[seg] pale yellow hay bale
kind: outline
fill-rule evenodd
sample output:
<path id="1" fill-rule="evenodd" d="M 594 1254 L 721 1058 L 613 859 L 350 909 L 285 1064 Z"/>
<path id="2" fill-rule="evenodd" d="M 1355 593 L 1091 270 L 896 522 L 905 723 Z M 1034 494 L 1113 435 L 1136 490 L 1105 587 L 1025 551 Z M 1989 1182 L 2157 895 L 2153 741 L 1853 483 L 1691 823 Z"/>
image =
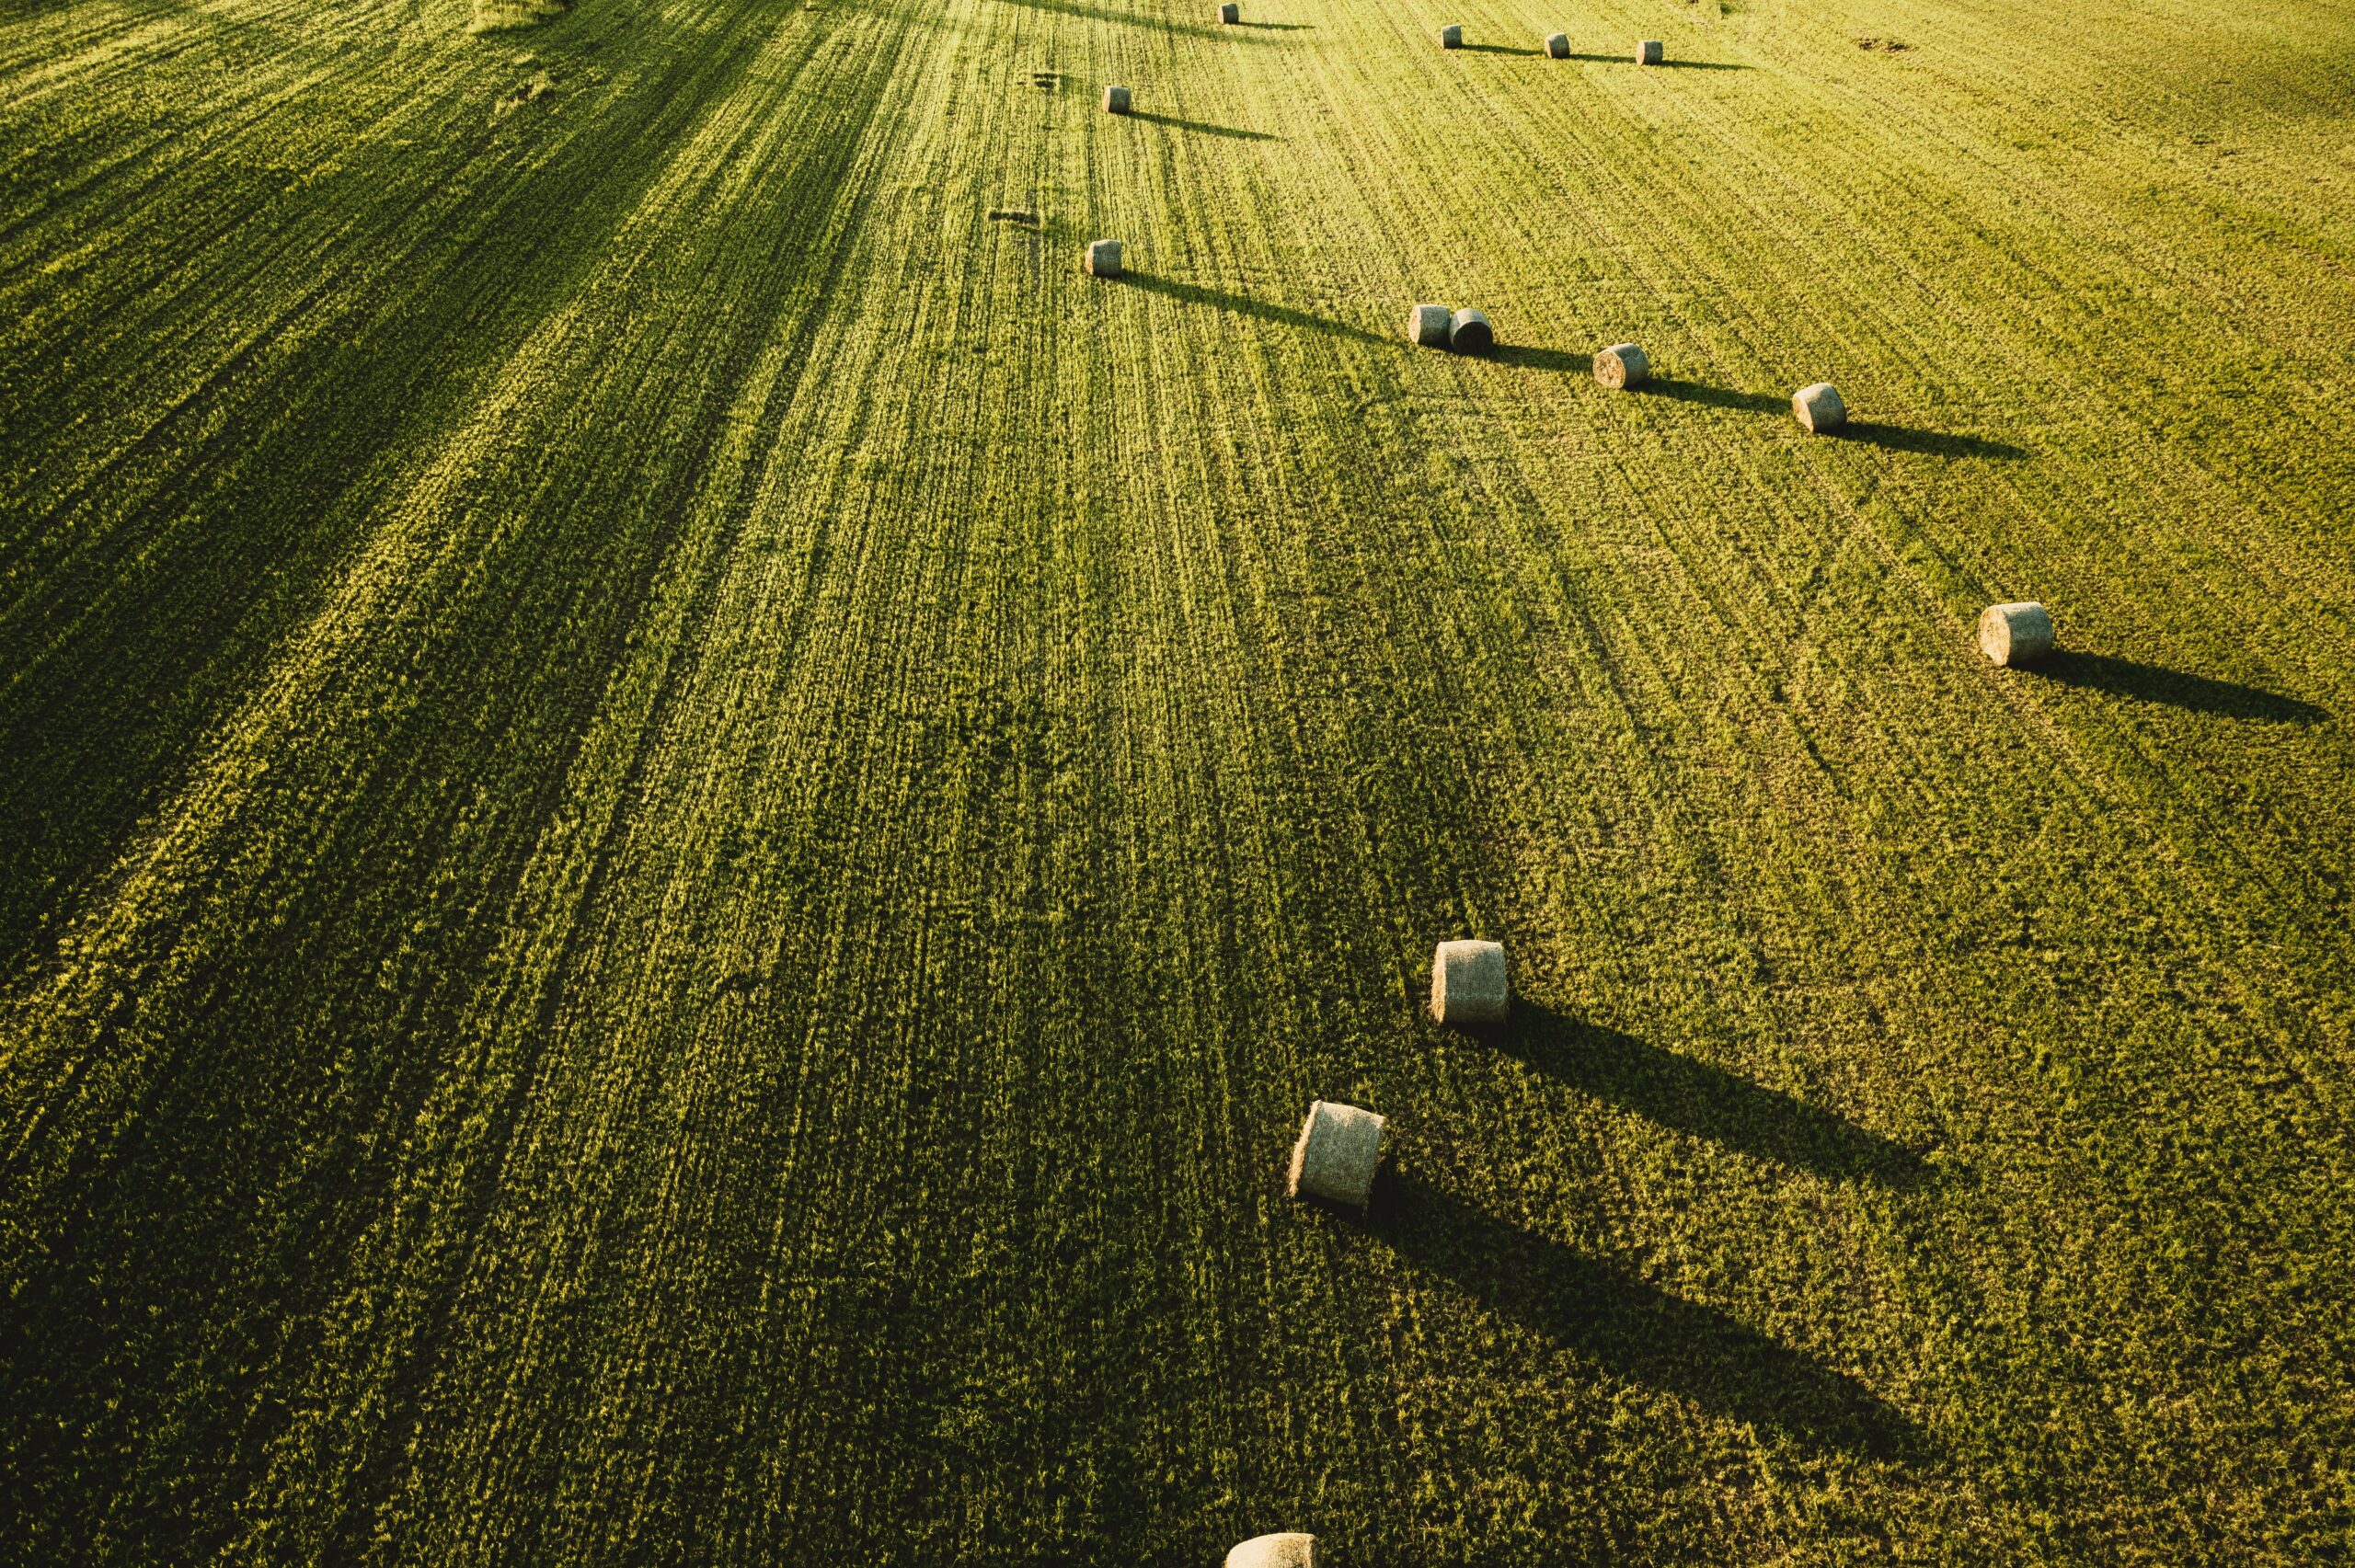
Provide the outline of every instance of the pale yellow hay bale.
<path id="1" fill-rule="evenodd" d="M 1447 347 L 1450 337 L 1451 312 L 1444 304 L 1422 303 L 1415 306 L 1410 314 L 1407 331 L 1409 341 L 1421 346 Z"/>
<path id="2" fill-rule="evenodd" d="M 2011 666 L 2031 661 L 2050 652 L 2054 645 L 2054 631 L 2049 612 L 2039 601 L 2018 601 L 1995 604 L 1983 611 L 1978 622 L 1978 642 L 1984 654 L 1998 666 Z"/>
<path id="3" fill-rule="evenodd" d="M 1648 378 L 1648 357 L 1639 346 L 1630 343 L 1622 343 L 1602 349 L 1593 357 L 1593 373 L 1599 383 L 1612 390 L 1627 390 L 1642 386 Z"/>
<path id="4" fill-rule="evenodd" d="M 1318 1568 L 1323 1560 L 1317 1551 L 1315 1536 L 1303 1532 L 1283 1532 L 1255 1537 L 1234 1547 L 1224 1558 L 1224 1568 Z"/>
<path id="5" fill-rule="evenodd" d="M 1847 421 L 1844 404 L 1836 389 L 1829 383 L 1818 383 L 1802 387 L 1793 395 L 1793 411 L 1798 421 L 1811 433 L 1823 434 L 1837 430 Z"/>
<path id="6" fill-rule="evenodd" d="M 1234 25 L 1239 23 L 1239 6 L 1233 0 L 1227 0 L 1219 7 L 1219 17 L 1222 25 Z"/>
<path id="7" fill-rule="evenodd" d="M 1544 45 L 1546 55 L 1557 60 L 1568 58 L 1570 51 L 1567 33 L 1557 32 L 1545 37 Z"/>
<path id="8" fill-rule="evenodd" d="M 1117 115 L 1126 115 L 1131 109 L 1131 91 L 1127 86 L 1115 85 L 1105 87 L 1103 97 L 1103 108 L 1105 112 Z"/>
<path id="9" fill-rule="evenodd" d="M 1664 56 L 1663 43 L 1660 40 L 1647 40 L 1640 41 L 1637 47 L 1636 58 L 1637 63 L 1645 65 L 1656 65 L 1662 63 Z"/>
<path id="10" fill-rule="evenodd" d="M 1442 28 L 1439 34 L 1441 47 L 1444 50 L 1453 50 L 1462 47 L 1462 29 L 1460 25 L 1448 25 Z"/>
<path id="11" fill-rule="evenodd" d="M 1123 271 L 1121 242 L 1115 240 L 1099 240 L 1090 243 L 1086 247 L 1085 267 L 1089 275 L 1100 278 L 1118 278 Z"/>
<path id="12" fill-rule="evenodd" d="M 1313 1103 L 1292 1152 L 1287 1176 L 1287 1192 L 1292 1197 L 1311 1196 L 1361 1208 L 1367 1202 L 1380 1157 L 1384 1117 L 1355 1106 L 1319 1100 Z"/>
<path id="13" fill-rule="evenodd" d="M 1501 1023 L 1507 1015 L 1510 993 L 1505 954 L 1501 944 L 1488 941 L 1462 940 L 1439 943 L 1434 955 L 1430 1012 L 1442 1026 Z"/>

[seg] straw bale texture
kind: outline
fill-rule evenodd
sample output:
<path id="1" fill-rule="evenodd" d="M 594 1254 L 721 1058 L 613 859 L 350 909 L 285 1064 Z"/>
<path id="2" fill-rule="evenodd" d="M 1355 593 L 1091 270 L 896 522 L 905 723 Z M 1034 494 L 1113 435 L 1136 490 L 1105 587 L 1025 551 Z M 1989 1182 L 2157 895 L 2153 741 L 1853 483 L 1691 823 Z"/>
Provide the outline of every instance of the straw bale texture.
<path id="1" fill-rule="evenodd" d="M 2029 662 L 2049 653 L 2054 645 L 2054 630 L 2047 609 L 2039 601 L 2016 601 L 1992 605 L 1983 611 L 1978 621 L 1978 639 L 1981 648 L 1991 660 L 2001 667 Z"/>
<path id="2" fill-rule="evenodd" d="M 1509 1004 L 1509 985 L 1504 949 L 1499 943 L 1462 939 L 1439 944 L 1434 954 L 1430 1009 L 1433 1019 L 1444 1025 L 1499 1023 L 1506 1017 Z"/>
<path id="3" fill-rule="evenodd" d="M 1312 1196 L 1353 1207 L 1366 1205 L 1380 1156 L 1384 1117 L 1355 1106 L 1320 1100 L 1313 1103 L 1292 1152 L 1287 1177 L 1287 1191 L 1292 1197 Z"/>
<path id="4" fill-rule="evenodd" d="M 1407 325 L 1407 334 L 1410 341 L 1419 345 L 1446 347 L 1450 340 L 1451 314 L 1444 304 L 1422 303 L 1413 307 Z"/>
<path id="5" fill-rule="evenodd" d="M 1318 1568 L 1322 1561 L 1316 1550 L 1316 1537 L 1304 1532 L 1281 1532 L 1253 1538 L 1234 1547 L 1224 1558 L 1224 1568 Z"/>
<path id="6" fill-rule="evenodd" d="M 1841 428 L 1846 421 L 1844 404 L 1836 389 L 1829 383 L 1818 383 L 1802 387 L 1793 395 L 1793 411 L 1798 421 L 1813 434 L 1830 433 Z"/>
<path id="7" fill-rule="evenodd" d="M 1648 378 L 1648 359 L 1639 345 L 1623 343 L 1607 347 L 1598 351 L 1593 359 L 1593 373 L 1600 385 L 1614 390 L 1626 390 L 1641 386 Z"/>

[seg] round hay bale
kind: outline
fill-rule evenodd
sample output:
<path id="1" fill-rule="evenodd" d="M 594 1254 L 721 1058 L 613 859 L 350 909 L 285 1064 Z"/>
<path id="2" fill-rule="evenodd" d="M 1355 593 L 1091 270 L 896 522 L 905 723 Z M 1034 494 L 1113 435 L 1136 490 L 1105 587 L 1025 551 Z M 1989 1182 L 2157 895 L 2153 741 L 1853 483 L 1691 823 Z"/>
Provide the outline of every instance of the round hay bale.
<path id="1" fill-rule="evenodd" d="M 1319 1100 L 1313 1102 L 1291 1157 L 1287 1178 L 1287 1193 L 1292 1197 L 1311 1196 L 1360 1208 L 1366 1206 L 1380 1157 L 1385 1118 L 1356 1106 Z"/>
<path id="2" fill-rule="evenodd" d="M 1510 993 L 1504 949 L 1498 942 L 1461 940 L 1439 943 L 1434 954 L 1430 1009 L 1434 1020 L 1442 1025 L 1456 1026 L 1503 1022 L 1507 1014 Z"/>
<path id="3" fill-rule="evenodd" d="M 1234 1546 L 1224 1559 L 1224 1568 L 1318 1568 L 1321 1560 L 1316 1549 L 1316 1537 L 1304 1532 L 1281 1532 L 1254 1538 Z"/>
<path id="4" fill-rule="evenodd" d="M 1450 345 L 1459 351 L 1468 353 L 1483 353 L 1490 349 L 1494 343 L 1494 335 L 1488 320 L 1481 311 L 1468 307 L 1456 312 L 1451 321 L 1449 338 Z"/>
<path id="5" fill-rule="evenodd" d="M 1997 666 L 2011 666 L 2031 661 L 2049 653 L 2054 645 L 2053 626 L 2048 612 L 2039 601 L 2021 601 L 1994 604 L 1984 610 L 1979 619 L 1977 632 L 1980 647 Z"/>
<path id="6" fill-rule="evenodd" d="M 1086 269 L 1089 275 L 1100 278 L 1118 278 L 1123 271 L 1121 242 L 1115 240 L 1099 240 L 1087 245 L 1086 252 Z"/>
<path id="7" fill-rule="evenodd" d="M 1105 87 L 1103 97 L 1103 108 L 1108 114 L 1126 115 L 1131 109 L 1131 91 L 1127 86 L 1115 85 Z"/>
<path id="8" fill-rule="evenodd" d="M 1239 5 L 1234 0 L 1227 0 L 1219 7 L 1219 19 L 1223 25 L 1234 25 L 1239 23 Z"/>
<path id="9" fill-rule="evenodd" d="M 1642 386 L 1648 378 L 1648 359 L 1639 345 L 1623 343 L 1601 349 L 1593 357 L 1593 374 L 1600 384 L 1613 390 L 1629 390 Z"/>
<path id="10" fill-rule="evenodd" d="M 1444 304 L 1422 303 L 1415 306 L 1410 314 L 1406 332 L 1410 341 L 1420 346 L 1446 347 L 1450 339 L 1451 313 Z"/>
<path id="11" fill-rule="evenodd" d="M 1462 28 L 1458 25 L 1450 25 L 1441 28 L 1439 35 L 1441 46 L 1443 50 L 1453 50 L 1462 47 Z"/>
<path id="12" fill-rule="evenodd" d="M 1546 36 L 1544 41 L 1545 50 L 1547 56 L 1557 60 L 1569 58 L 1569 45 L 1566 33 L 1557 32 Z"/>
<path id="13" fill-rule="evenodd" d="M 1639 42 L 1637 52 L 1637 63 L 1643 65 L 1657 65 L 1662 63 L 1664 56 L 1663 45 L 1660 40 L 1646 40 Z"/>
<path id="14" fill-rule="evenodd" d="M 1846 421 L 1844 404 L 1836 389 L 1829 383 L 1818 383 L 1802 387 L 1793 396 L 1794 416 L 1803 427 L 1812 433 L 1826 434 L 1839 429 Z"/>

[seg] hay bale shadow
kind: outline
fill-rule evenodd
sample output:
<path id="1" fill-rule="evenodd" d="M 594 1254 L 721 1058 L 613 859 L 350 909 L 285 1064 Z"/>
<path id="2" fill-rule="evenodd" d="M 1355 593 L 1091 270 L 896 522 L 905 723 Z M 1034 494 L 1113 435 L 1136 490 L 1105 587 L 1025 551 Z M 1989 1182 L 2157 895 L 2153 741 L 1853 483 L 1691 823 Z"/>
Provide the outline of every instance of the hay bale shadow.
<path id="1" fill-rule="evenodd" d="M 1401 342 L 1339 321 L 1241 294 L 1132 270 L 1122 280 L 1130 286 L 1187 303 L 1225 311 L 1263 321 L 1388 347 L 1404 347 Z"/>
<path id="2" fill-rule="evenodd" d="M 2058 683 L 2230 718 L 2307 726 L 2329 719 L 2331 712 L 2315 704 L 2248 685 L 2111 656 L 2059 648 L 2020 668 L 2022 673 Z"/>
<path id="3" fill-rule="evenodd" d="M 1885 450 L 1954 458 L 1973 457 L 2016 462 L 2030 455 L 2026 450 L 2000 441 L 1877 422 L 1851 420 L 1833 432 L 1835 439 L 1878 447 Z"/>
<path id="4" fill-rule="evenodd" d="M 1775 1164 L 1844 1182 L 1867 1182 L 1899 1190 L 1933 1185 L 1939 1173 L 1912 1149 L 1782 1092 L 1763 1086 L 1708 1063 L 1517 997 L 1511 1020 L 1491 1031 L 1497 1047 L 1550 1078 L 1671 1128 Z"/>
<path id="5" fill-rule="evenodd" d="M 1222 125 L 1148 111 L 1131 109 L 1128 118 L 1193 133 L 1252 141 L 1283 141 L 1282 137 L 1268 132 Z"/>
<path id="6" fill-rule="evenodd" d="M 1591 375 L 1592 372 L 1592 355 L 1533 346 L 1508 344 L 1494 347 L 1484 357 L 1499 363 L 1552 372 Z"/>
<path id="7" fill-rule="evenodd" d="M 1384 1171 L 1362 1227 L 1416 1265 L 1445 1276 L 1484 1306 L 1618 1376 L 1660 1388 L 1813 1447 L 1879 1459 L 1908 1460 L 1926 1456 L 1929 1440 L 1917 1424 L 1847 1376 L 1713 1308 L 1689 1301 L 1558 1242 L 1533 1233 L 1407 1172 Z"/>
<path id="8" fill-rule="evenodd" d="M 1756 412 L 1790 412 L 1789 395 L 1752 393 L 1654 375 L 1639 390 L 1646 394 L 1673 400 Z"/>

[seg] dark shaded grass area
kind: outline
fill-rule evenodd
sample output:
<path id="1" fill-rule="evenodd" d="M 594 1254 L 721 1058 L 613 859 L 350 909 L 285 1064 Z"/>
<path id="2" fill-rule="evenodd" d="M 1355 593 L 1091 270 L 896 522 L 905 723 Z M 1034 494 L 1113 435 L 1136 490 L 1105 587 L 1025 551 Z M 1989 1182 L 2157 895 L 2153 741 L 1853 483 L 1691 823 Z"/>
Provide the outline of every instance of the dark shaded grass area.
<path id="1" fill-rule="evenodd" d="M 201 1561 L 224 1549 L 240 1522 L 215 1504 L 252 1493 L 285 1409 L 248 1410 L 246 1399 L 274 1361 L 301 1367 L 354 1240 L 398 1185 L 404 1127 L 465 1043 L 447 1014 L 486 965 L 496 926 L 465 917 L 508 898 L 616 663 L 627 651 L 725 428 L 724 405 L 772 331 L 764 315 L 712 316 L 698 395 L 669 406 L 674 437 L 657 463 L 612 464 L 593 444 L 569 458 L 591 470 L 548 491 L 557 511 L 530 521 L 477 561 L 477 582 L 417 652 L 429 696 L 376 727 L 363 774 L 331 779 L 337 806 L 293 829 L 308 873 L 280 909 L 280 935 L 207 956 L 173 1014 L 139 1020 L 147 1077 L 126 1085 L 125 1133 L 82 1138 L 40 1210 L 14 1193 L 6 1218 L 8 1297 L 0 1317 L 0 1534 L 68 1561 L 101 1534 L 101 1508 L 127 1561 Z M 677 92 L 645 94 L 561 165 L 581 200 L 498 204 L 483 239 L 451 255 L 500 286 L 508 264 L 520 299 L 549 303 L 528 277 L 551 238 L 550 213 L 616 226 L 700 107 L 725 101 L 760 43 L 755 28 L 717 40 L 681 36 L 668 63 Z M 810 224 L 824 214 L 860 136 L 818 137 L 763 193 L 778 215 Z M 385 1418 L 341 1486 L 352 1505 L 382 1483 L 415 1421 L 420 1362 L 393 1379 Z M 780 246 L 737 255 L 738 282 L 765 300 L 840 265 L 844 248 Z M 382 997 L 346 957 L 398 929 L 415 930 L 408 982 Z M 368 1515 L 328 1495 L 312 1500 L 312 1521 L 348 1562 L 367 1551 Z M 495 805 L 474 853 L 451 850 L 454 818 L 477 787 Z M 337 994 L 340 1060 L 325 1062 L 306 1024 L 324 994 Z M 302 430 L 338 429 L 321 379 L 300 383 Z M 269 546 L 250 536 L 222 541 L 224 577 Z M 460 354 L 469 293 L 454 289 L 442 326 Z M 536 1047 L 504 1091 L 509 1104 L 531 1093 Z M 870 114 L 890 72 L 878 66 L 858 79 Z M 161 661 L 124 670 L 166 684 L 179 672 Z M 398 380 L 389 361 L 371 362 L 388 396 Z M 586 519 L 575 504 L 602 489 L 614 492 Z M 103 1101 L 68 1114 L 108 1116 Z M 268 884 L 236 896 L 273 899 Z"/>
<path id="2" fill-rule="evenodd" d="M 453 216 L 463 238 L 437 235 L 401 260 L 397 292 L 370 314 L 316 335 L 247 404 L 198 439 L 200 456 L 94 532 L 98 542 L 44 578 L 40 601 L 0 629 L 0 663 L 19 674 L 0 713 L 0 817 L 14 826 L 0 854 L 0 973 L 23 964 L 61 903 L 113 862 L 137 821 L 194 759 L 197 747 L 236 703 L 366 526 L 372 486 L 384 458 L 430 441 L 447 408 L 432 394 L 502 360 L 586 272 L 702 108 L 730 92 L 757 54 L 757 36 L 652 41 L 650 18 L 631 27 L 632 42 L 663 62 L 644 85 L 535 167 L 481 170 L 486 186 Z M 456 166 L 385 153 L 350 178 L 381 187 L 376 220 L 388 231 L 478 158 L 500 164 L 505 157 L 476 140 Z M 117 359 L 75 372 L 98 385 L 137 376 L 140 341 L 132 338 Z M 168 418 L 148 442 L 169 451 L 210 405 Z M 155 280 L 128 276 L 106 285 L 134 297 Z M 75 492 L 58 507 L 67 516 L 83 503 Z"/>
<path id="3" fill-rule="evenodd" d="M 1867 1181 L 1898 1188 L 1927 1185 L 1936 1174 L 1915 1151 L 1830 1113 L 1697 1059 L 1554 1011 L 1542 1003 L 1517 999 L 1511 1022 L 1488 1032 L 1499 1048 L 1558 1082 L 1676 1129 L 1778 1164 L 1843 1181 Z"/>
<path id="4" fill-rule="evenodd" d="M 1254 141 L 1280 141 L 1283 139 L 1269 132 L 1221 125 L 1149 111 L 1132 109 L 1127 117 L 1189 132 L 1232 139 Z"/>
<path id="5" fill-rule="evenodd" d="M 1385 347 L 1403 346 L 1403 338 L 1387 338 L 1341 321 L 1233 292 L 1132 270 L 1123 273 L 1118 282 L 1189 303 L 1235 313 L 1250 318 Z"/>
<path id="6" fill-rule="evenodd" d="M 1891 451 L 1953 458 L 1980 458 L 2010 462 L 2024 459 L 2029 455 L 2024 449 L 2004 442 L 1969 436 L 1871 421 L 1851 420 L 1838 430 L 1835 438 Z"/>
<path id="7" fill-rule="evenodd" d="M 1384 1169 L 1363 1225 L 1413 1264 L 1443 1274 L 1482 1304 L 1612 1373 L 1668 1391 L 1812 1446 L 1886 1459 L 1914 1459 L 1928 1456 L 1928 1437 L 1917 1425 L 1850 1378 L 1711 1308 L 1683 1299 L 1555 1241 L 1530 1232 L 1412 1173 Z"/>
<path id="8" fill-rule="evenodd" d="M 2021 669 L 2026 674 L 2058 684 L 2221 717 L 2272 724 L 2315 725 L 2331 717 L 2329 709 L 2250 685 L 2125 658 L 2062 647 Z"/>
<path id="9" fill-rule="evenodd" d="M 1592 355 L 1557 349 L 1502 343 L 1494 348 L 1485 356 L 1499 363 L 1553 373 L 1592 375 Z"/>
<path id="10" fill-rule="evenodd" d="M 1787 395 L 1752 393 L 1654 374 L 1640 390 L 1640 394 L 1710 406 L 1757 412 L 1790 412 L 1791 401 Z"/>

